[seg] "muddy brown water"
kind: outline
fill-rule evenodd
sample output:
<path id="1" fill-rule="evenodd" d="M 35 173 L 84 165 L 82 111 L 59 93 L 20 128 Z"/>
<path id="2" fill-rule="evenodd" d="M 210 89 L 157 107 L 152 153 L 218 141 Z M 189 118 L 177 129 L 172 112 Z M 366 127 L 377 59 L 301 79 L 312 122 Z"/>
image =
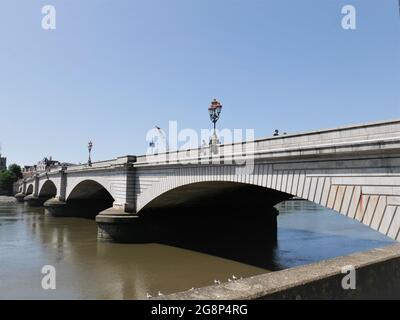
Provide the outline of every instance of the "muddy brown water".
<path id="1" fill-rule="evenodd" d="M 98 242 L 96 238 L 97 228 L 94 220 L 79 218 L 55 218 L 45 215 L 43 208 L 30 208 L 23 204 L 0 202 L 0 299 L 146 299 L 146 292 L 155 295 L 160 291 L 165 294 L 186 290 L 191 288 L 212 285 L 215 279 L 225 281 L 234 274 L 238 277 L 245 277 L 292 267 L 351 253 L 383 246 L 393 241 L 357 222 L 306 201 L 295 200 L 283 202 L 277 206 L 280 212 L 278 219 L 278 244 L 273 246 L 264 241 L 257 228 L 247 228 L 241 232 L 239 236 L 228 228 L 221 229 L 220 236 L 209 238 L 205 229 L 201 239 L 187 239 L 189 233 L 177 234 L 175 241 L 162 243 L 136 244 L 121 244 Z M 56 290 L 44 290 L 41 285 L 43 275 L 41 271 L 44 265 L 53 265 L 56 270 Z"/>

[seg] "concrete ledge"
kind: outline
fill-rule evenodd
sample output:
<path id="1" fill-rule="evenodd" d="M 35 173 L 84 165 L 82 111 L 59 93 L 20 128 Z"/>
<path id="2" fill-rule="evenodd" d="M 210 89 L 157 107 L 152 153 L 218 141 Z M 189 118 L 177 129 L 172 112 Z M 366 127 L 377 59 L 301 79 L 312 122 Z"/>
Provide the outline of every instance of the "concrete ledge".
<path id="1" fill-rule="evenodd" d="M 400 299 L 400 243 L 386 247 L 323 261 L 308 265 L 251 277 L 235 281 L 174 294 L 156 298 L 162 300 L 239 300 L 262 299 L 380 299 Z M 344 290 L 341 285 L 342 280 L 345 275 L 341 273 L 343 266 L 353 265 L 356 270 L 357 290 Z"/>

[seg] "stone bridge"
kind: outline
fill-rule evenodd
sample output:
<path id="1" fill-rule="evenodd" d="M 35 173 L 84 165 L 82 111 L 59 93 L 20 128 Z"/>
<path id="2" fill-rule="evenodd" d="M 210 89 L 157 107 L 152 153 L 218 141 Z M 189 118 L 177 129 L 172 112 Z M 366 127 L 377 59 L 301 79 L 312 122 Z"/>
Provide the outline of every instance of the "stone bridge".
<path id="1" fill-rule="evenodd" d="M 116 239 L 124 233 L 142 234 L 146 232 L 141 222 L 146 213 L 171 208 L 184 208 L 189 216 L 192 209 L 215 207 L 233 210 L 240 208 L 250 211 L 258 207 L 271 207 L 284 200 L 297 197 L 309 200 L 360 222 L 396 240 L 400 240 L 400 119 L 331 129 L 272 137 L 254 141 L 214 146 L 210 149 L 194 149 L 144 156 L 126 156 L 108 161 L 96 162 L 92 166 L 82 165 L 55 169 L 18 182 L 18 199 L 23 199 L 31 205 L 44 205 L 50 214 L 57 216 L 80 215 L 81 208 L 95 216 L 99 227 L 99 237 Z"/>

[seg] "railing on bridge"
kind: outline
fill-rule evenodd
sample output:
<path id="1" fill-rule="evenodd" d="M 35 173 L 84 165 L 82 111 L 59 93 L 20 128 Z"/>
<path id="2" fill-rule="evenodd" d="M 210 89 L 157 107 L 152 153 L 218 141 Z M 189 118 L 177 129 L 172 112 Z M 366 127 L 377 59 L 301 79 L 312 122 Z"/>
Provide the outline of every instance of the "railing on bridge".
<path id="1" fill-rule="evenodd" d="M 397 142 L 397 147 L 400 140 L 400 120 L 390 120 L 392 121 L 377 122 L 343 127 L 331 129 L 299 133 L 263 138 L 252 141 L 218 145 L 212 151 L 210 146 L 192 149 L 172 151 L 158 154 L 152 154 L 137 156 L 126 156 L 104 161 L 93 162 L 91 166 L 87 164 L 68 166 L 65 171 L 71 172 L 112 168 L 117 166 L 126 165 L 127 163 L 134 164 L 134 166 L 179 164 L 199 164 L 218 163 L 231 164 L 233 160 L 238 161 L 246 157 L 252 157 L 256 159 L 259 157 L 268 155 L 272 157 L 278 155 L 295 155 L 308 152 L 307 150 L 335 148 L 347 148 L 368 143 L 371 144 L 383 142 Z M 52 168 L 46 173 L 39 173 L 41 175 L 58 173 L 62 168 L 61 166 Z M 34 177 L 24 180 L 29 181 L 34 179 Z"/>
<path id="2" fill-rule="evenodd" d="M 291 151 L 312 149 L 319 148 L 327 148 L 330 146 L 336 146 L 341 147 L 361 145 L 365 143 L 377 143 L 380 141 L 396 141 L 400 140 L 400 120 L 391 120 L 393 121 L 378 122 L 342 127 L 338 128 L 270 137 L 252 141 L 229 144 L 218 145 L 214 154 L 209 147 L 202 147 L 194 149 L 172 151 L 158 154 L 153 154 L 138 156 L 135 165 L 143 165 L 168 164 L 177 162 L 184 163 L 202 163 L 214 159 L 222 159 L 224 162 L 233 160 L 231 158 L 239 159 L 247 155 L 257 157 L 262 154 L 269 153 L 271 154 Z"/>
<path id="3" fill-rule="evenodd" d="M 73 171 L 77 171 L 93 169 L 109 167 L 113 167 L 111 166 L 115 165 L 116 159 L 111 159 L 113 160 L 107 160 L 95 162 L 92 162 L 91 166 L 90 166 L 86 163 L 87 164 L 82 164 L 70 166 L 65 169 L 70 172 Z"/>

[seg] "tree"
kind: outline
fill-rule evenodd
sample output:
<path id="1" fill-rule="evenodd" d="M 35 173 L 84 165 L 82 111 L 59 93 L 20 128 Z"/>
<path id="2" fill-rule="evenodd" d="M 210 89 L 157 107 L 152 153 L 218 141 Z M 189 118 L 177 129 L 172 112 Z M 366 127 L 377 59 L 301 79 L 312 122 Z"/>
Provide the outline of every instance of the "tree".
<path id="1" fill-rule="evenodd" d="M 16 164 L 11 164 L 8 169 L 9 170 L 2 170 L 0 173 L 0 193 L 3 193 L 12 194 L 13 190 L 13 185 L 17 180 L 22 178 L 22 174 L 21 167 Z"/>
<path id="2" fill-rule="evenodd" d="M 9 170 L 14 176 L 14 182 L 15 182 L 23 177 L 21 167 L 19 165 L 15 164 L 11 164 L 8 168 L 8 172 Z"/>
<path id="3" fill-rule="evenodd" d="M 13 173 L 11 171 L 7 170 L 2 170 L 0 173 L 0 191 L 6 192 L 9 194 L 11 194 L 13 190 L 13 183 L 15 182 L 15 178 Z"/>

